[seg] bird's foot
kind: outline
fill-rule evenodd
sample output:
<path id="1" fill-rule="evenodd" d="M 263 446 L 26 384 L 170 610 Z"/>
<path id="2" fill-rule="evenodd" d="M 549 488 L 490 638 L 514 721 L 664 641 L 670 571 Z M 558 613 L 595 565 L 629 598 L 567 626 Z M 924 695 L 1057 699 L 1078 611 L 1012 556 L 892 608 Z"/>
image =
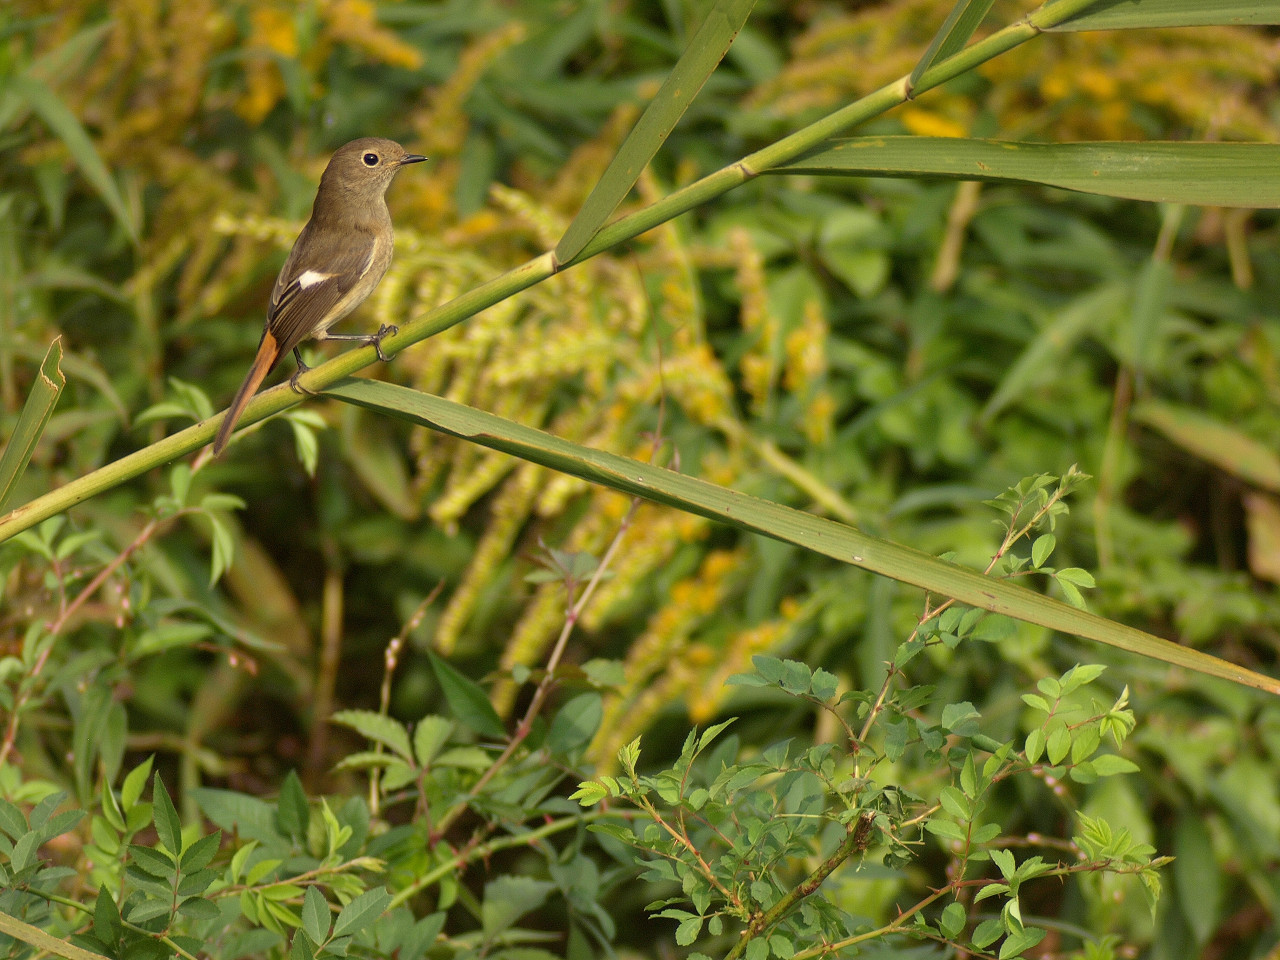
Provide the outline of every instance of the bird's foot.
<path id="1" fill-rule="evenodd" d="M 289 382 L 290 387 L 295 393 L 312 396 L 317 396 L 316 392 L 311 390 L 300 383 L 300 377 L 312 369 L 304 362 L 298 349 L 296 347 L 293 352 L 297 367 Z"/>
<path id="2" fill-rule="evenodd" d="M 365 345 L 374 345 L 379 360 L 385 362 L 389 362 L 391 358 L 385 354 L 382 348 L 382 340 L 387 336 L 394 335 L 399 332 L 398 326 L 389 324 L 382 324 L 377 332 L 365 340 Z"/>

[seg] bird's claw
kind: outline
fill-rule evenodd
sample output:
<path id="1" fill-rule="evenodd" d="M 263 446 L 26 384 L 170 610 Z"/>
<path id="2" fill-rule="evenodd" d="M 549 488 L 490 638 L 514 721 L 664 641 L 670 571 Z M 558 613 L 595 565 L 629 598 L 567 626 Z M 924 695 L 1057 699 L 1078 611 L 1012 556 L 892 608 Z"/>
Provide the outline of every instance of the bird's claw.
<path id="1" fill-rule="evenodd" d="M 391 358 L 384 353 L 381 345 L 383 339 L 387 336 L 394 335 L 399 332 L 398 326 L 389 324 L 381 324 L 378 332 L 367 339 L 366 343 L 374 346 L 378 357 L 383 362 L 389 362 Z"/>
<path id="2" fill-rule="evenodd" d="M 310 371 L 311 367 L 304 362 L 298 350 L 295 347 L 294 355 L 297 367 L 289 381 L 290 388 L 296 393 L 302 395 L 317 396 L 316 392 L 309 389 L 300 383 L 299 378 L 304 374 Z"/>

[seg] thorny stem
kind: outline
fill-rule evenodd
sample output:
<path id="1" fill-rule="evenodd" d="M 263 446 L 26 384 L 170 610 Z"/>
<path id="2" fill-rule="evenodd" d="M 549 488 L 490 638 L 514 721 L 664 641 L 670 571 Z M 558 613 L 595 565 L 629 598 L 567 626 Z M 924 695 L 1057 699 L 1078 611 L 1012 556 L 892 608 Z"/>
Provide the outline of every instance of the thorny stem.
<path id="1" fill-rule="evenodd" d="M 513 835 L 498 838 L 463 851 L 419 876 L 394 895 L 389 903 L 388 911 L 407 902 L 420 892 L 430 887 L 469 862 L 486 859 L 496 852 L 513 847 L 527 846 L 548 836 L 606 817 L 625 815 L 617 811 L 598 810 L 564 817 L 530 830 Z"/>
<path id="2" fill-rule="evenodd" d="M 831 873 L 854 853 L 865 850 L 871 839 L 874 814 L 864 813 L 848 830 L 840 846 L 804 880 L 793 888 L 770 909 L 752 919 L 748 927 L 726 956 L 726 960 L 737 960 L 743 953 L 751 940 L 767 934 L 770 929 L 788 914 L 795 905 L 816 891 Z"/>
<path id="3" fill-rule="evenodd" d="M 477 780 L 465 797 L 442 816 L 432 837 L 439 837 L 507 763 L 532 730 L 533 723 L 556 681 L 555 671 L 574 627 L 598 586 L 617 552 L 641 501 L 634 499 L 595 571 L 575 603 L 570 607 L 560 634 L 548 659 L 544 674 L 536 689 L 526 712 L 502 752 Z"/>
<path id="4" fill-rule="evenodd" d="M 392 679 L 399 660 L 400 654 L 410 634 L 421 622 L 426 612 L 444 589 L 444 582 L 440 581 L 436 586 L 420 603 L 403 625 L 400 631 L 388 644 L 384 652 L 384 674 L 380 690 L 379 712 L 384 716 L 389 715 Z M 379 817 L 380 805 L 380 779 L 381 768 L 375 764 L 371 769 L 369 802 L 372 816 Z M 378 741 L 375 745 L 375 754 L 381 754 L 384 748 L 382 743 Z M 423 813 L 428 819 L 430 814 L 429 809 L 423 809 Z"/>
<path id="5" fill-rule="evenodd" d="M 662 828 L 675 841 L 694 857 L 700 870 L 705 878 L 740 915 L 744 909 L 742 902 L 738 896 L 721 882 L 711 867 L 702 856 L 698 849 L 683 831 L 677 830 L 668 823 L 648 798 L 640 792 L 640 788 L 633 775 L 632 779 L 637 792 L 634 801 L 640 806 L 653 822 Z"/>

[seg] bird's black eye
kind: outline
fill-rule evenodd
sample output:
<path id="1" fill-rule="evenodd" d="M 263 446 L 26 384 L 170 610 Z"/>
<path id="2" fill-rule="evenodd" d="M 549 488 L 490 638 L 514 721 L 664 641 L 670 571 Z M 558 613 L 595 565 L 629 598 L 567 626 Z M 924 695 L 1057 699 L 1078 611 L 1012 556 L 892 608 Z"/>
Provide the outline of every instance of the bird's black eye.
<path id="1" fill-rule="evenodd" d="M 380 157 L 375 152 L 368 152 L 363 155 L 362 160 L 367 167 L 376 167 L 380 161 Z"/>

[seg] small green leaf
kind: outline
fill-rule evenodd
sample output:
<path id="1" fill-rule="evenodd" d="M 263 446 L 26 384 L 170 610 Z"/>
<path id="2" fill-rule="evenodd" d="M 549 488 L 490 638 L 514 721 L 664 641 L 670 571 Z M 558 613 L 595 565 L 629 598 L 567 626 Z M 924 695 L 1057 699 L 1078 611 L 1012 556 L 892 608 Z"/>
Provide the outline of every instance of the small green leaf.
<path id="1" fill-rule="evenodd" d="M 955 939 L 963 931 L 967 918 L 966 910 L 960 903 L 952 901 L 943 911 L 939 920 L 939 928 L 946 938 Z"/>
<path id="2" fill-rule="evenodd" d="M 971 753 L 966 756 L 960 772 L 960 783 L 964 796 L 968 798 L 978 796 L 976 767 L 973 754 Z"/>
<path id="3" fill-rule="evenodd" d="M 425 716 L 415 725 L 413 736 L 413 753 L 419 766 L 427 768 L 454 731 L 454 724 L 443 717 L 433 716 Z"/>
<path id="4" fill-rule="evenodd" d="M 136 805 L 141 796 L 146 783 L 151 774 L 154 758 L 154 753 L 126 775 L 121 788 L 121 806 L 126 814 Z"/>
<path id="5" fill-rule="evenodd" d="M 332 721 L 352 728 L 374 742 L 380 743 L 392 750 L 405 761 L 412 764 L 415 760 L 408 733 L 403 725 L 383 714 L 366 710 L 343 710 L 332 715 Z"/>
<path id="6" fill-rule="evenodd" d="M 333 937 L 337 937 L 357 933 L 371 925 L 385 910 L 392 899 L 383 887 L 375 887 L 350 901 L 340 912 L 333 926 Z"/>
<path id="7" fill-rule="evenodd" d="M 1051 532 L 1037 537 L 1032 546 L 1032 566 L 1036 569 L 1042 568 L 1056 547 L 1056 538 Z"/>
<path id="8" fill-rule="evenodd" d="M 603 715 L 602 699 L 599 693 L 590 690 L 568 701 L 556 714 L 551 724 L 547 739 L 547 746 L 554 754 L 564 755 L 589 743 L 598 729 Z"/>
<path id="9" fill-rule="evenodd" d="M 13 840 L 17 840 L 29 831 L 27 820 L 19 808 L 0 796 L 0 829 Z"/>
<path id="10" fill-rule="evenodd" d="M 290 770 L 286 776 L 282 785 L 277 810 L 278 824 L 283 834 L 292 838 L 296 841 L 303 841 L 307 837 L 310 819 L 310 811 L 306 795 L 296 771 Z"/>
<path id="11" fill-rule="evenodd" d="M 1046 744 L 1048 760 L 1051 765 L 1058 765 L 1067 755 L 1071 745 L 1071 736 L 1065 724 L 1055 723 L 1047 739 Z"/>
<path id="12" fill-rule="evenodd" d="M 249 869 L 246 878 L 247 884 L 251 886 L 256 885 L 274 871 L 282 864 L 282 860 L 274 858 L 265 858 L 253 864 Z"/>
<path id="13" fill-rule="evenodd" d="M 813 671 L 811 687 L 811 694 L 818 699 L 825 701 L 835 697 L 839 689 L 839 679 L 833 674 L 823 669 L 819 668 Z"/>
<path id="14" fill-rule="evenodd" d="M 991 858 L 1007 881 L 1013 881 L 1017 870 L 1015 858 L 1009 851 L 1002 849 L 996 849 L 989 852 Z"/>
<path id="15" fill-rule="evenodd" d="M 1054 574 L 1059 582 L 1066 581 L 1080 587 L 1091 588 L 1096 586 L 1095 577 L 1085 569 L 1071 567 L 1060 569 Z"/>
<path id="16" fill-rule="evenodd" d="M 99 889 L 94 911 L 93 928 L 95 936 L 106 945 L 114 947 L 118 944 L 123 934 L 123 927 L 118 909 L 105 884 L 102 884 Z"/>
<path id="17" fill-rule="evenodd" d="M 695 942 L 701 930 L 703 923 L 703 917 L 693 917 L 678 924 L 675 936 L 676 943 L 681 946 L 688 946 Z"/>
<path id="18" fill-rule="evenodd" d="M 288 954 L 289 960 L 315 960 L 317 946 L 304 931 L 300 931 L 294 937 Z"/>
<path id="19" fill-rule="evenodd" d="M 312 424 L 300 421 L 297 417 L 287 416 L 287 420 L 291 428 L 295 443 L 295 452 L 305 473 L 309 477 L 315 477 L 318 461 L 318 438 Z"/>
<path id="20" fill-rule="evenodd" d="M 966 821 L 972 816 L 972 811 L 968 800 L 962 792 L 951 786 L 944 786 L 940 792 L 939 797 L 942 808 L 948 813 L 959 820 Z"/>
<path id="21" fill-rule="evenodd" d="M 1073 781 L 1083 784 L 1088 784 L 1096 782 L 1098 778 L 1093 761 L 1084 761 L 1069 768 L 1068 775 Z"/>
<path id="22" fill-rule="evenodd" d="M 310 886 L 305 893 L 301 913 L 302 928 L 315 944 L 319 945 L 324 943 L 327 939 L 330 927 L 330 913 L 327 901 L 317 886 Z"/>
<path id="23" fill-rule="evenodd" d="M 1093 758 L 1091 762 L 1094 770 L 1099 777 L 1104 777 L 1137 772 L 1139 768 L 1133 761 L 1115 754 L 1103 754 Z"/>
<path id="24" fill-rule="evenodd" d="M 975 904 L 989 897 L 1006 894 L 1010 891 L 1009 885 L 1002 883 L 990 883 L 983 886 L 975 896 L 974 901 Z"/>
<path id="25" fill-rule="evenodd" d="M 1085 609 L 1087 605 L 1080 591 L 1076 585 L 1068 580 L 1059 580 L 1058 584 L 1067 603 L 1079 609 Z"/>
<path id="26" fill-rule="evenodd" d="M 430 662 L 451 709 L 456 718 L 470 729 L 484 736 L 506 739 L 506 732 L 501 721 L 485 693 L 478 685 L 461 674 L 445 661 L 432 652 L 428 652 Z"/>
<path id="27" fill-rule="evenodd" d="M 181 822 L 177 812 L 158 772 L 153 778 L 153 820 L 159 840 L 166 850 L 175 857 L 181 852 Z"/>
<path id="28" fill-rule="evenodd" d="M 170 915 L 172 905 L 166 900 L 157 898 L 145 900 L 130 909 L 126 918 L 130 924 L 140 924 L 158 917 Z"/>
<path id="29" fill-rule="evenodd" d="M 128 849 L 133 864 L 150 876 L 172 882 L 177 878 L 177 868 L 170 856 L 162 851 L 139 845 L 130 845 Z"/>
<path id="30" fill-rule="evenodd" d="M 243 877 L 247 860 L 259 843 L 251 839 L 233 854 L 230 865 L 230 873 L 232 881 L 238 881 Z"/>
<path id="31" fill-rule="evenodd" d="M 177 891 L 180 897 L 202 896 L 212 883 L 219 878 L 221 871 L 206 868 L 182 876 L 177 887 Z"/>
<path id="32" fill-rule="evenodd" d="M 1001 960 L 1011 960 L 1011 958 L 1020 957 L 1028 950 L 1040 943 L 1047 934 L 1047 930 L 1031 927 L 1026 927 L 1021 930 L 1010 934 L 1001 946 L 998 956 Z"/>
<path id="33" fill-rule="evenodd" d="M 788 659 L 783 661 L 784 668 L 781 683 L 782 688 L 789 693 L 800 695 L 808 693 L 812 682 L 812 672 L 806 664 L 794 660 Z"/>
<path id="34" fill-rule="evenodd" d="M 190 845 L 180 858 L 180 868 L 183 873 L 193 873 L 203 869 L 211 862 L 218 851 L 221 839 L 221 830 L 202 837 Z"/>
<path id="35" fill-rule="evenodd" d="M 977 721 L 981 717 L 971 702 L 964 701 L 957 703 L 949 703 L 943 708 L 941 724 L 944 729 L 961 736 L 969 736 L 978 731 Z"/>
<path id="36" fill-rule="evenodd" d="M 179 904 L 178 913 L 195 920 L 210 920 L 218 918 L 221 914 L 219 907 L 214 901 L 200 896 L 194 896 L 184 900 Z"/>
<path id="37" fill-rule="evenodd" d="M 235 545 L 234 536 L 228 524 L 215 513 L 206 513 L 205 517 L 210 526 L 211 542 L 211 551 L 209 587 L 214 587 L 231 565 L 234 559 Z"/>
<path id="38" fill-rule="evenodd" d="M 600 783 L 593 781 L 584 781 L 579 784 L 579 789 L 570 795 L 569 799 L 576 801 L 583 807 L 591 807 L 609 797 L 609 791 Z"/>
<path id="39" fill-rule="evenodd" d="M 948 820 L 932 819 L 925 823 L 925 828 L 931 833 L 940 838 L 964 842 L 967 838 L 964 829 L 958 824 Z"/>
<path id="40" fill-rule="evenodd" d="M 1095 727 L 1082 727 L 1077 729 L 1071 745 L 1071 763 L 1079 763 L 1091 757 L 1101 744 L 1101 738 L 1099 730 Z"/>
<path id="41" fill-rule="evenodd" d="M 281 837 L 277 825 L 275 808 L 263 800 L 234 791 L 199 787 L 191 789 L 190 794 L 206 817 L 227 832 L 264 843 L 279 843 Z"/>
<path id="42" fill-rule="evenodd" d="M 1003 925 L 999 919 L 987 919 L 978 924 L 970 939 L 971 944 L 981 951 L 996 941 L 1004 932 Z"/>
<path id="43" fill-rule="evenodd" d="M 94 816 L 91 822 L 91 835 L 94 845 L 110 857 L 114 858 L 120 851 L 121 830 L 102 816 Z"/>

